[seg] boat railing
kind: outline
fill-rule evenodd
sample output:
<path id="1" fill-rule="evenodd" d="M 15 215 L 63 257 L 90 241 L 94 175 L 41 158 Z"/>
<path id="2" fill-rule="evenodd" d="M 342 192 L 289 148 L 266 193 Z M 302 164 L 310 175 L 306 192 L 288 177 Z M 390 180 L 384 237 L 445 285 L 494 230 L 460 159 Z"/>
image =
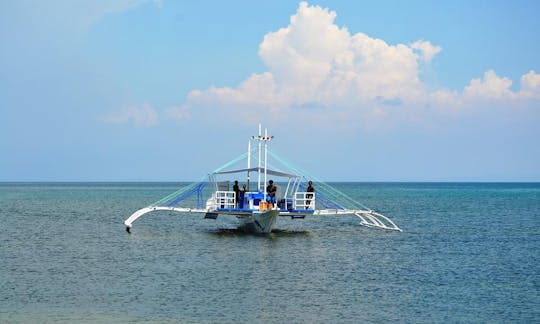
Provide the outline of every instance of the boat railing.
<path id="1" fill-rule="evenodd" d="M 315 193 L 313 192 L 296 192 L 294 196 L 293 207 L 295 209 L 315 209 Z"/>
<path id="2" fill-rule="evenodd" d="M 215 201 L 217 208 L 235 208 L 236 194 L 234 191 L 216 191 L 215 194 Z"/>

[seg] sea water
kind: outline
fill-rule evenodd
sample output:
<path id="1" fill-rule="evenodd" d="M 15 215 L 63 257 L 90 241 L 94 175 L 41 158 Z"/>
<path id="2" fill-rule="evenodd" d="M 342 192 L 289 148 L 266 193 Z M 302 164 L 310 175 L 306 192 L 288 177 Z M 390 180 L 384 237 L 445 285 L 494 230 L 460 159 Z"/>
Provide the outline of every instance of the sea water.
<path id="1" fill-rule="evenodd" d="M 363 228 L 355 216 L 322 217 L 299 220 L 280 218 L 272 234 L 254 235 L 241 232 L 224 216 L 212 221 L 201 216 L 166 212 L 150 213 L 135 222 L 131 235 L 125 231 L 123 222 L 131 213 L 176 190 L 179 185 L 170 183 L 0 183 L 0 323 L 94 322 L 283 323 L 439 322 L 540 322 L 540 183 L 337 183 L 333 185 L 360 202 L 389 216 L 403 229 L 402 233 Z"/>

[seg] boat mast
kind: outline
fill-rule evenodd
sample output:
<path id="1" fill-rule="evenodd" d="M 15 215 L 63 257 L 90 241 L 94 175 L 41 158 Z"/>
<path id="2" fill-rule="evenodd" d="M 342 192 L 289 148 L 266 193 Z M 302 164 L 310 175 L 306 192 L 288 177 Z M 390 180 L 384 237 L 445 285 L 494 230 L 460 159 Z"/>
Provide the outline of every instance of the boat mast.
<path id="1" fill-rule="evenodd" d="M 248 171 L 247 172 L 247 191 L 249 191 L 250 179 L 250 171 L 249 171 L 251 167 L 251 140 L 248 140 L 248 148 L 247 167 Z"/>
<path id="2" fill-rule="evenodd" d="M 260 170 L 261 166 L 261 134 L 261 124 L 259 124 L 258 143 L 258 185 L 257 190 L 258 192 L 261 188 L 261 174 Z"/>
<path id="3" fill-rule="evenodd" d="M 264 141 L 264 183 L 263 187 L 264 193 L 264 199 L 266 202 L 266 190 L 264 190 L 265 185 L 266 187 L 267 181 L 267 163 L 268 149 L 267 151 L 268 145 L 268 139 L 269 141 L 267 129 L 265 129 L 265 135 L 263 139 Z"/>

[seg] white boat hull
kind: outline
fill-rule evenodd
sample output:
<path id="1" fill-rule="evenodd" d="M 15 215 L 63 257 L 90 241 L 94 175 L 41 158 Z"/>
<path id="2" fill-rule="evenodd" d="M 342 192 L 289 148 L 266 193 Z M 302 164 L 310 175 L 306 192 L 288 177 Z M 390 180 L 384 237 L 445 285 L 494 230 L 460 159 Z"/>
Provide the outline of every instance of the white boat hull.
<path id="1" fill-rule="evenodd" d="M 239 217 L 241 222 L 241 226 L 252 232 L 259 233 L 270 233 L 273 227 L 276 222 L 279 215 L 279 210 L 269 210 L 262 212 L 255 212 L 250 215 L 243 216 Z"/>

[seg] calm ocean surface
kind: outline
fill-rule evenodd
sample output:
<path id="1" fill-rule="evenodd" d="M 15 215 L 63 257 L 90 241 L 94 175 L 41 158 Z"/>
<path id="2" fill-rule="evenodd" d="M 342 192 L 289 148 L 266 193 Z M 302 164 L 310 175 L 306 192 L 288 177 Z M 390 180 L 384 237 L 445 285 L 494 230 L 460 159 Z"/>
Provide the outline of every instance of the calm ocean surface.
<path id="1" fill-rule="evenodd" d="M 351 216 L 297 220 L 280 218 L 273 233 L 266 235 L 242 234 L 225 216 L 211 221 L 198 216 L 163 212 L 145 215 L 135 223 L 131 235 L 125 232 L 123 222 L 131 213 L 176 190 L 180 185 L 167 183 L 122 183 L 0 184 L 0 323 L 92 322 L 285 323 L 433 322 L 540 322 L 540 183 L 336 183 L 336 187 L 368 206 L 389 215 L 403 230 L 402 234 L 360 227 L 358 218 Z"/>

